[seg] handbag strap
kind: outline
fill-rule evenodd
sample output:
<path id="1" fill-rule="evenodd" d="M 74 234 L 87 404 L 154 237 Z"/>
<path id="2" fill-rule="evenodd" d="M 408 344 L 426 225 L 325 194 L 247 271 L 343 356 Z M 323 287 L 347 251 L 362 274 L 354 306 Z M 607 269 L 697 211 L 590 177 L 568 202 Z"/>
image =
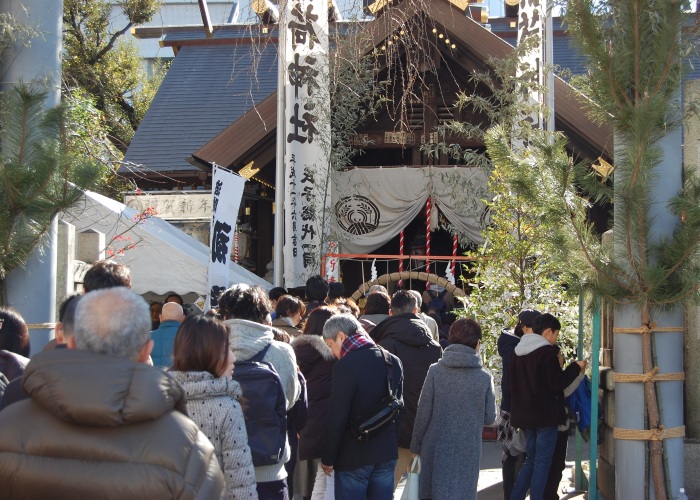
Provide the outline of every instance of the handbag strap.
<path id="1" fill-rule="evenodd" d="M 420 456 L 416 455 L 413 459 L 410 467 L 409 472 L 412 473 L 420 474 L 421 470 L 421 463 Z"/>
<path id="2" fill-rule="evenodd" d="M 269 342 L 265 347 L 254 356 L 249 359 L 249 361 L 257 362 L 261 362 L 264 358 L 264 357 L 268 350 L 271 344 Z"/>
<path id="3" fill-rule="evenodd" d="M 379 347 L 380 350 L 385 360 L 385 363 L 387 367 L 387 376 L 388 394 L 396 396 L 394 389 L 393 366 L 393 362 L 391 354 L 383 348 Z"/>

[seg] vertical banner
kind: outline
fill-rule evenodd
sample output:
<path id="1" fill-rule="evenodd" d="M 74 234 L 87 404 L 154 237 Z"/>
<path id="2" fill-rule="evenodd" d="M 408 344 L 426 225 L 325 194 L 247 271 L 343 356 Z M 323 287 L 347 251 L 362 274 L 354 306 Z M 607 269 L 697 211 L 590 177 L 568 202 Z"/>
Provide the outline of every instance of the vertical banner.
<path id="1" fill-rule="evenodd" d="M 528 117 L 527 121 L 531 122 L 533 127 L 542 128 L 543 124 L 543 116 L 541 107 L 544 102 L 544 94 L 538 91 L 545 83 L 544 77 L 545 55 L 544 49 L 545 35 L 545 23 L 547 0 L 520 0 L 519 11 L 517 41 L 518 46 L 533 37 L 538 37 L 531 49 L 521 60 L 516 71 L 516 76 L 521 77 L 525 74 L 531 75 L 531 81 L 537 88 L 531 89 L 530 94 L 531 104 L 538 105 L 539 110 Z"/>
<path id="2" fill-rule="evenodd" d="M 232 285 L 229 281 L 229 267 L 234 241 L 234 232 L 236 228 L 238 213 L 246 180 L 241 176 L 215 166 L 213 170 L 212 191 L 212 216 L 210 232 L 210 257 L 208 269 L 208 292 L 204 311 L 218 306 L 218 295 Z"/>
<path id="3" fill-rule="evenodd" d="M 325 259 L 325 270 L 324 276 L 328 282 L 340 282 L 340 259 L 335 255 L 339 253 L 337 243 L 332 241 L 328 245 L 328 252 Z"/>
<path id="4" fill-rule="evenodd" d="M 328 9 L 326 0 L 287 0 L 284 10 L 283 20 L 285 31 L 282 63 L 286 69 L 284 85 L 285 105 L 284 130 L 285 151 L 284 160 L 285 187 L 284 286 L 288 288 L 303 286 L 310 275 L 322 274 L 321 265 L 322 255 L 326 252 L 330 198 L 329 160 L 330 140 L 330 109 L 328 55 Z"/>

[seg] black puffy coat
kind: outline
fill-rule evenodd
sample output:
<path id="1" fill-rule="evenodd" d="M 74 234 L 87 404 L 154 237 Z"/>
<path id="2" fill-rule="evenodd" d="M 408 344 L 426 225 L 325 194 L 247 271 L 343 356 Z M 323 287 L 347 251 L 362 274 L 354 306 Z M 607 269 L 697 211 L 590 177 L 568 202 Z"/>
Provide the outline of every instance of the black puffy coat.
<path id="1" fill-rule="evenodd" d="M 417 315 L 409 313 L 391 316 L 378 324 L 372 332 L 372 338 L 381 346 L 401 360 L 404 371 L 403 396 L 406 411 L 402 416 L 399 427 L 398 446 L 409 449 L 412 438 L 414 423 L 420 395 L 429 367 L 442 357 L 442 348 L 434 340 L 425 322 Z"/>
<path id="2" fill-rule="evenodd" d="M 299 369 L 305 378 L 308 404 L 308 412 L 306 424 L 300 434 L 299 447 L 299 460 L 305 460 L 321 458 L 323 446 L 322 437 L 325 430 L 332 384 L 332 372 L 336 359 L 322 337 L 314 335 L 302 335 L 293 339 L 292 344 L 296 356 Z"/>

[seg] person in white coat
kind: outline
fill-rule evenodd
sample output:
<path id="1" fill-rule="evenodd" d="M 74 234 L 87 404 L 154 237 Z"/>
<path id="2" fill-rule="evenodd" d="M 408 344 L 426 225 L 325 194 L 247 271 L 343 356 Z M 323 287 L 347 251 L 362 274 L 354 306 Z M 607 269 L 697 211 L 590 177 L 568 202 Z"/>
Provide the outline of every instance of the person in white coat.
<path id="1" fill-rule="evenodd" d="M 266 292 L 261 287 L 239 284 L 229 288 L 219 298 L 219 312 L 229 330 L 230 348 L 238 361 L 248 361 L 269 345 L 262 361 L 269 363 L 275 368 L 284 389 L 287 412 L 291 409 L 301 394 L 301 386 L 297 377 L 297 365 L 295 353 L 289 344 L 274 340 L 271 328 L 271 304 Z M 287 441 L 281 462 L 271 465 L 254 467 L 259 499 L 285 499 L 288 495 L 285 464 L 290 458 L 291 454 L 289 443 Z"/>

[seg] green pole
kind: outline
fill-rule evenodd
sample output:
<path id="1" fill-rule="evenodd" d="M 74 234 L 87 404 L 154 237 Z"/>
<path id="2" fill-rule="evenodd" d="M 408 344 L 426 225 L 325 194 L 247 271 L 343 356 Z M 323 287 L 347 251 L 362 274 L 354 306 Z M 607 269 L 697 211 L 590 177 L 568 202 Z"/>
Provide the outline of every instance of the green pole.
<path id="1" fill-rule="evenodd" d="M 601 337 L 601 322 L 600 299 L 596 297 L 593 315 L 593 329 L 592 350 L 591 354 L 592 358 L 591 379 L 591 414 L 590 453 L 589 492 L 588 496 L 589 500 L 598 500 L 600 497 L 597 486 L 597 464 L 598 420 L 598 413 L 599 403 L 598 399 L 599 377 L 599 357 Z"/>
<path id="2" fill-rule="evenodd" d="M 583 451 L 583 441 L 577 427 L 576 429 L 575 440 L 575 458 L 574 481 L 574 486 L 576 491 L 585 491 L 589 488 L 581 466 Z M 583 337 L 584 327 L 584 296 L 582 290 L 579 295 L 578 337 L 577 356 L 577 360 L 582 360 L 584 352 L 583 349 L 584 341 Z"/>

